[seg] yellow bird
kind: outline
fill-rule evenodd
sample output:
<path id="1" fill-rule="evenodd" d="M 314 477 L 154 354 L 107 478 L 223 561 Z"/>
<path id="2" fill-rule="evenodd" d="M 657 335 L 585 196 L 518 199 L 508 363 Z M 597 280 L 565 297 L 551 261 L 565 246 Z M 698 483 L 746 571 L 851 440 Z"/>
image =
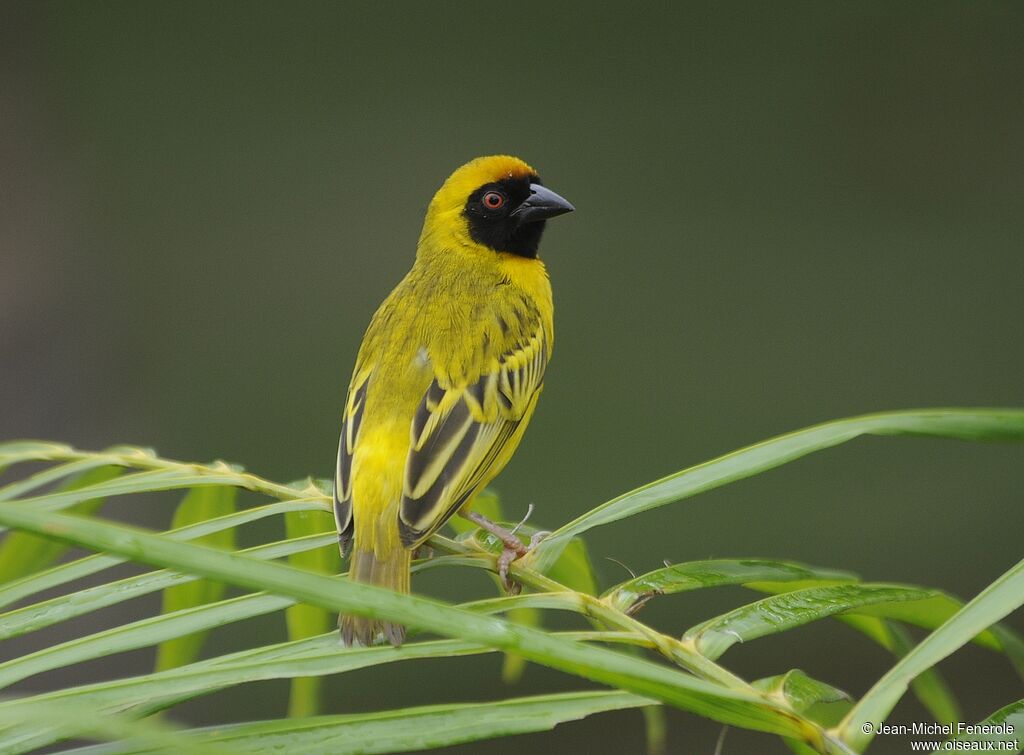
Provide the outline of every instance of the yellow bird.
<path id="1" fill-rule="evenodd" d="M 535 408 L 553 345 L 553 305 L 549 277 L 537 251 L 547 219 L 574 210 L 569 202 L 543 186 L 534 169 L 512 156 L 479 157 L 454 171 L 429 204 L 412 268 L 376 311 L 365 334 L 349 386 L 341 430 L 334 491 L 335 518 L 343 557 L 353 545 L 350 578 L 405 593 L 409 591 L 411 553 L 458 511 L 503 539 L 506 550 L 499 564 L 504 583 L 508 564 L 526 551 L 517 538 L 470 510 L 475 495 L 506 465 L 518 445 Z M 404 640 L 404 626 L 343 614 L 338 622 L 345 645 L 370 645 L 384 637 L 396 646 Z"/>

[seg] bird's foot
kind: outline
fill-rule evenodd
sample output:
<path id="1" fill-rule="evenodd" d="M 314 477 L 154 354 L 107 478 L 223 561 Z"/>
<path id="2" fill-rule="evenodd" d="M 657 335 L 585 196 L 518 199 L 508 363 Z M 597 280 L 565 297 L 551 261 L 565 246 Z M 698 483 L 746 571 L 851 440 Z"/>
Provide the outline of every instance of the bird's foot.
<path id="1" fill-rule="evenodd" d="M 433 558 L 434 554 L 434 548 L 425 542 L 414 549 L 412 555 L 412 560 L 424 560 Z"/>
<path id="2" fill-rule="evenodd" d="M 465 516 L 479 527 L 497 537 L 503 543 L 503 549 L 497 561 L 498 574 L 501 580 L 502 586 L 509 595 L 518 595 L 523 588 L 519 583 L 509 579 L 508 572 L 512 563 L 526 555 L 545 537 L 551 533 L 544 531 L 538 531 L 531 536 L 529 545 L 525 545 L 515 534 L 532 513 L 534 505 L 530 504 L 526 515 L 511 531 L 504 528 L 476 512 L 468 512 Z"/>

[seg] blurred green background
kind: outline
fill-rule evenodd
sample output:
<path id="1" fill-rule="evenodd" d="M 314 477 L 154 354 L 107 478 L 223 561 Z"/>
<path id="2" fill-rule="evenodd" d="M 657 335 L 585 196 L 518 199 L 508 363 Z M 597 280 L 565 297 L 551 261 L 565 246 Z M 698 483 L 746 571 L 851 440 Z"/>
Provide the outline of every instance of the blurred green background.
<path id="1" fill-rule="evenodd" d="M 511 516 L 535 503 L 535 523 L 553 527 L 622 491 L 748 443 L 815 422 L 868 411 L 921 406 L 1024 405 L 1024 46 L 1024 6 L 1018 3 L 669 3 L 636 6 L 519 2 L 513 4 L 229 3 L 3 3 L 0 11 L 0 437 L 47 437 L 91 448 L 132 441 L 184 459 L 226 458 L 276 480 L 331 473 L 342 396 L 364 327 L 377 304 L 410 265 L 425 205 L 450 170 L 475 155 L 507 151 L 529 160 L 579 211 L 550 225 L 542 249 L 554 282 L 558 341 L 541 406 L 515 460 L 497 482 Z M 670 561 L 733 556 L 785 557 L 972 595 L 1022 556 L 1024 448 L 876 437 L 830 451 L 757 478 L 590 533 L 588 541 L 605 586 L 626 576 L 606 555 L 642 572 Z M 858 695 L 890 665 L 885 653 L 840 627 L 823 624 L 733 650 L 726 662 L 751 678 L 797 666 Z M 327 685 L 331 712 L 503 695 L 496 659 L 467 659 L 346 676 Z M 632 752 L 641 748 L 641 718 L 634 711 L 563 726 L 557 732 L 459 748 L 466 753 L 573 747 Z M 998 657 L 967 648 L 942 665 L 973 721 L 1021 695 L 1021 684 Z M 201 723 L 281 714 L 287 686 L 268 683 L 243 696 L 219 695 L 181 708 L 181 717 Z M 744 597 L 737 591 L 654 602 L 643 616 L 677 633 Z M 720 727 L 674 711 L 669 715 L 671 752 L 711 752 Z M 134 652 L 100 667 L 72 670 L 83 679 L 146 669 L 151 655 Z M 566 688 L 572 681 L 532 666 L 515 693 Z M 767 738 L 730 731 L 724 752 L 783 751 Z M 453 599 L 488 588 L 478 577 L 464 589 L 424 576 L 418 588 Z M 220 647 L 284 631 L 277 623 L 215 634 Z M 150 505 L 127 516 L 163 527 L 171 508 Z M 907 742 L 879 738 L 872 752 L 904 752 Z M 925 715 L 910 698 L 897 711 L 902 721 Z"/>

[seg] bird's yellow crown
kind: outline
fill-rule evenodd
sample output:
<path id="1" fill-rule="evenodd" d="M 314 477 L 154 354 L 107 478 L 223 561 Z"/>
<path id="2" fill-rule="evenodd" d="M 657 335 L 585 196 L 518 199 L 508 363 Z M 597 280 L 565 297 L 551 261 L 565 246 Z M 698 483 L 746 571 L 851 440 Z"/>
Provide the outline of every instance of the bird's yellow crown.
<path id="1" fill-rule="evenodd" d="M 517 157 L 505 155 L 479 157 L 463 165 L 453 172 L 434 196 L 427 214 L 452 210 L 461 212 L 468 196 L 482 185 L 507 179 L 536 179 L 537 175 L 532 167 Z"/>

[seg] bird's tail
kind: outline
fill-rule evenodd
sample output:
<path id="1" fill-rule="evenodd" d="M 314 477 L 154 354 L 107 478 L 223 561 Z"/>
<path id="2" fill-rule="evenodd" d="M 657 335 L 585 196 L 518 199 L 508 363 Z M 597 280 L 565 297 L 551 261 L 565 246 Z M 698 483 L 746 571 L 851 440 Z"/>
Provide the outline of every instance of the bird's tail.
<path id="1" fill-rule="evenodd" d="M 361 549 L 357 538 L 351 557 L 349 577 L 355 581 L 387 588 L 402 593 L 410 593 L 410 582 L 411 550 L 400 546 L 388 549 L 384 558 L 380 558 L 373 548 Z M 376 619 L 344 614 L 339 617 L 339 626 L 343 642 L 347 646 L 360 645 L 368 647 L 378 642 L 381 635 L 394 646 L 400 646 L 405 638 L 406 631 L 404 626 Z"/>

